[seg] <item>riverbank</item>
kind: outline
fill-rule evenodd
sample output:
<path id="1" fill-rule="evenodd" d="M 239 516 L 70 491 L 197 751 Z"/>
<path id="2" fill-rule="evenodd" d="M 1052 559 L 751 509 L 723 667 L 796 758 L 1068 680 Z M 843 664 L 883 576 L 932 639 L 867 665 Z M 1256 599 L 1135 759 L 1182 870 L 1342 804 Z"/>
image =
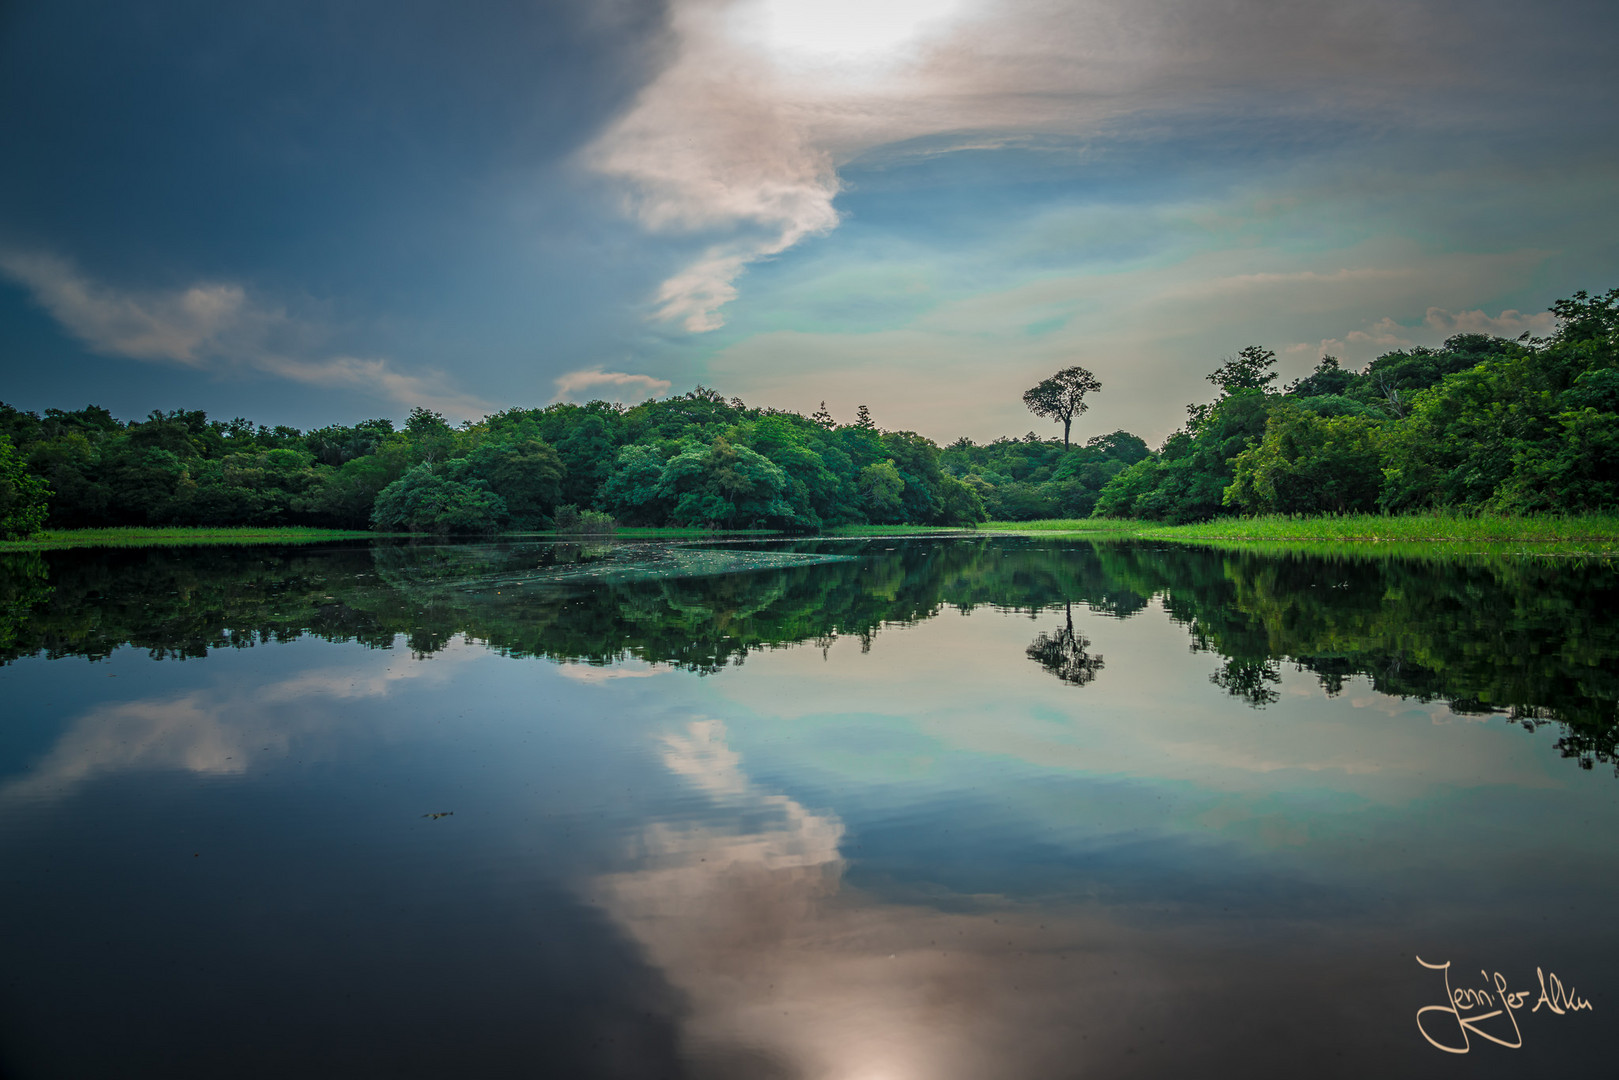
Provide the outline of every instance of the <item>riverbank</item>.
<path id="1" fill-rule="evenodd" d="M 353 530 L 335 530 L 301 527 L 163 528 L 121 527 L 71 530 L 47 530 L 25 540 L 0 541 L 0 553 L 83 547 L 130 547 L 309 543 L 341 540 L 370 539 L 382 534 Z"/>
<path id="2" fill-rule="evenodd" d="M 1170 526 L 1148 521 L 1107 518 L 1057 519 L 1018 522 L 992 521 L 973 528 L 908 525 L 862 525 L 827 530 L 823 535 L 835 537 L 880 537 L 994 534 L 1068 534 L 1203 543 L 1276 545 L 1280 546 L 1397 544 L 1419 550 L 1425 545 L 1463 543 L 1554 545 L 1580 550 L 1619 551 L 1619 515 L 1521 516 L 1468 516 L 1434 513 L 1417 515 L 1271 516 L 1220 519 L 1189 525 Z M 45 531 L 27 540 L 0 541 L 0 552 L 83 547 L 120 547 L 296 543 L 408 537 L 404 534 L 294 527 L 186 528 L 124 528 Z M 714 530 L 688 527 L 646 528 L 621 527 L 605 533 L 530 532 L 501 534 L 496 540 L 531 538 L 558 541 L 597 541 L 617 539 L 696 539 L 786 536 L 772 530 Z"/>

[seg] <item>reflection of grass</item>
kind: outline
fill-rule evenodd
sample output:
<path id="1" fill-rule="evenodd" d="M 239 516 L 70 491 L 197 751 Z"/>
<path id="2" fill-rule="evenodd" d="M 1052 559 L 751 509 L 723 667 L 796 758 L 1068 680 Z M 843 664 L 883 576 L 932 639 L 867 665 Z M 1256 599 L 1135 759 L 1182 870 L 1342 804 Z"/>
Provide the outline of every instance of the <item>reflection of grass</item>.
<path id="1" fill-rule="evenodd" d="M 779 531 L 763 529 L 733 530 L 718 530 L 695 527 L 631 527 L 617 526 L 610 535 L 620 538 L 696 538 L 734 536 L 771 536 L 780 535 Z M 585 535 L 578 532 L 555 531 L 551 532 L 507 533 L 501 537 L 531 536 L 551 538 L 556 537 L 576 538 Z"/>
<path id="2" fill-rule="evenodd" d="M 976 527 L 981 530 L 998 532 L 1135 533 L 1159 528 L 1155 523 L 1141 521 L 1106 518 L 1085 518 L 1081 519 L 1049 519 L 1029 521 L 988 521 Z"/>
<path id="3" fill-rule="evenodd" d="M 365 531 L 335 530 L 302 527 L 166 528 L 123 527 L 90 529 L 44 531 L 26 540 L 0 542 L 0 552 L 82 547 L 129 547 L 285 543 L 297 543 L 366 538 L 382 535 Z"/>
<path id="4" fill-rule="evenodd" d="M 1085 519 L 987 523 L 983 529 L 1018 532 L 1105 532 L 1173 541 L 1283 544 L 1292 549 L 1311 544 L 1354 545 L 1369 543 L 1413 545 L 1447 544 L 1517 544 L 1556 545 L 1580 552 L 1619 549 L 1619 515 L 1528 516 L 1490 515 L 1467 516 L 1447 513 L 1407 515 L 1271 516 L 1220 519 L 1191 525 L 1167 526 L 1149 522 L 1108 519 Z"/>

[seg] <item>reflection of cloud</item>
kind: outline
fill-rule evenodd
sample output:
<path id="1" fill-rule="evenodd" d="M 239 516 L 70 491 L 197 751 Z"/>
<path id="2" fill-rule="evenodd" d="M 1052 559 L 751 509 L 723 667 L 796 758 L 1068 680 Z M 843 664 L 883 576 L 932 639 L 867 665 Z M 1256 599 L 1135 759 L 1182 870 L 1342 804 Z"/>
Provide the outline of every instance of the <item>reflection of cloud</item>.
<path id="1" fill-rule="evenodd" d="M 664 673 L 670 669 L 653 666 L 637 667 L 626 664 L 619 664 L 609 667 L 575 663 L 565 663 L 558 666 L 558 672 L 564 677 L 576 682 L 591 685 L 600 685 L 614 680 L 655 677 Z"/>
<path id="2" fill-rule="evenodd" d="M 593 884 L 598 901 L 644 946 L 650 960 L 687 996 L 693 1009 L 683 1032 L 684 1050 L 700 1072 L 742 1075 L 826 1077 L 916 1077 L 1051 1076 L 1072 1069 L 1077 1017 L 1083 1017 L 1087 1052 L 1110 1055 L 1106 1019 L 1163 992 L 1166 981 L 1154 962 L 1120 963 L 1127 946 L 1121 931 L 1093 913 L 1023 912 L 993 898 L 980 898 L 979 913 L 947 913 L 907 904 L 882 903 L 844 885 L 843 824 L 750 781 L 719 722 L 708 719 L 664 739 L 664 763 L 713 801 L 698 821 L 653 823 L 643 831 L 632 854 L 641 869 L 604 876 Z M 1115 975 L 1099 978 L 1104 963 Z"/>
<path id="3" fill-rule="evenodd" d="M 296 741 L 319 735 L 330 723 L 330 715 L 315 706 L 320 701 L 384 698 L 398 690 L 401 683 L 423 678 L 439 681 L 451 675 L 449 667 L 412 661 L 396 664 L 384 671 L 359 671 L 337 668 L 304 672 L 283 681 L 247 686 L 234 683 L 163 697 L 100 705 L 73 722 L 34 768 L 0 786 L 0 799 L 60 798 L 71 794 L 78 786 L 97 777 L 120 772 L 172 770 L 211 775 L 244 773 L 256 758 L 284 756 Z M 476 655 L 470 650 L 447 649 L 434 657 L 451 662 Z"/>
<path id="4" fill-rule="evenodd" d="M 486 402 L 451 390 L 441 376 L 400 373 L 385 359 L 338 355 L 307 359 L 308 338 L 320 336 L 317 328 L 252 298 L 238 283 L 206 282 L 171 291 L 129 292 L 87 278 L 66 261 L 48 254 L 0 251 L 0 271 L 27 287 L 35 299 L 65 330 L 100 354 L 146 360 L 167 361 L 202 370 L 233 365 L 320 387 L 354 387 L 402 404 L 432 405 L 456 416 L 468 417 L 492 410 Z"/>

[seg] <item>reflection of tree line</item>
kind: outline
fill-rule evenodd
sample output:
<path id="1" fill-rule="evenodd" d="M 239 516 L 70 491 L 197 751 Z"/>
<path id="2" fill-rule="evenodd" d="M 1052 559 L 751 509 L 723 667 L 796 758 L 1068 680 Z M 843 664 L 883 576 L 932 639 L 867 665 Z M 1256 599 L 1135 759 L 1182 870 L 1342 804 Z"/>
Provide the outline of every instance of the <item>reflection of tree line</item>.
<path id="1" fill-rule="evenodd" d="M 307 635 L 384 647 L 401 635 L 414 652 L 428 655 L 461 634 L 507 654 L 604 663 L 630 655 L 701 672 L 713 672 L 759 649 L 854 636 L 869 644 L 885 623 L 914 623 L 949 607 L 968 610 L 981 605 L 1035 613 L 1063 606 L 1062 622 L 1038 633 L 1026 655 L 1068 683 L 1081 687 L 1103 674 L 1102 659 L 1074 626 L 1071 605 L 1129 618 L 1155 597 L 1192 636 L 1193 648 L 1223 658 L 1211 681 L 1257 707 L 1274 700 L 1282 662 L 1314 673 L 1329 694 L 1361 675 L 1386 694 L 1447 702 L 1461 712 L 1502 713 L 1533 728 L 1553 721 L 1564 726 L 1558 746 L 1585 766 L 1614 760 L 1619 698 L 1619 625 L 1607 615 L 1619 602 L 1619 576 L 1597 563 L 1513 558 L 1414 560 L 1235 553 L 1121 544 L 977 538 L 957 541 L 802 542 L 796 549 L 857 556 L 847 561 L 725 575 L 549 586 L 533 584 L 536 567 L 596 559 L 601 549 L 568 545 L 386 546 L 331 548 L 65 551 L 0 558 L 0 661 L 31 654 L 105 656 L 125 643 L 173 658 Z"/>
<path id="2" fill-rule="evenodd" d="M 1588 768 L 1596 761 L 1614 763 L 1619 717 L 1619 627 L 1609 614 L 1619 602 L 1619 574 L 1597 561 L 1500 556 L 1429 560 L 1208 551 L 1157 552 L 1117 547 L 1100 552 L 1111 574 L 1137 591 L 1160 597 L 1173 618 L 1190 629 L 1194 650 L 1214 652 L 1224 658 L 1212 681 L 1257 706 L 1273 701 L 1283 661 L 1314 674 L 1328 694 L 1340 693 L 1351 676 L 1365 676 L 1379 692 L 1426 701 L 1444 701 L 1459 713 L 1502 713 L 1532 729 L 1553 721 L 1564 725 L 1558 748 Z"/>

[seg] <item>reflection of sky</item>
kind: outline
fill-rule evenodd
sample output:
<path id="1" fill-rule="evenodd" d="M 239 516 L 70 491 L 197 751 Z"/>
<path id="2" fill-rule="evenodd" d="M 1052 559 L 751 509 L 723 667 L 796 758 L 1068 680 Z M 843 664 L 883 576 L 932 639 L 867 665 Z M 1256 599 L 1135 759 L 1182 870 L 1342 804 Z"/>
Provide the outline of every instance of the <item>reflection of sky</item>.
<path id="1" fill-rule="evenodd" d="M 1256 712 L 1207 682 L 1217 658 L 1187 653 L 1187 636 L 1154 608 L 1126 621 L 1074 614 L 1107 666 L 1090 686 L 1069 687 L 1024 658 L 1026 644 L 1062 618 L 979 611 L 883 631 L 865 654 L 856 641 L 760 652 L 708 679 L 632 661 L 609 668 L 508 659 L 460 642 L 429 659 L 310 640 L 155 665 L 129 649 L 105 663 L 22 661 L 0 674 L 33 723 L 0 763 L 0 860 L 39 885 L 27 895 L 0 892 L 0 917 L 41 928 L 17 955 L 30 971 L 55 951 L 59 969 L 15 1015 L 51 1038 L 65 1029 L 46 1015 L 70 980 L 103 976 L 111 994 L 138 984 L 103 968 L 115 959 L 189 1004 L 205 991 L 241 1007 L 254 991 L 186 981 L 160 964 L 164 940 L 232 960 L 260 982 L 342 961 L 341 990 L 362 997 L 353 1028 L 426 1045 L 479 1010 L 520 1024 L 495 991 L 618 956 L 585 995 L 598 1018 L 629 1000 L 652 1002 L 635 1042 L 650 1063 L 667 1037 L 696 1075 L 865 1077 L 1052 1076 L 1087 1064 L 1109 1075 L 1227 1060 L 1282 1068 L 1329 1043 L 1356 1061 L 1418 1074 L 1433 1061 L 1405 1030 L 1425 990 L 1410 954 L 1450 954 L 1461 964 L 1561 968 L 1595 991 L 1614 969 L 1603 898 L 1612 894 L 1612 779 L 1558 758 L 1548 738 L 1380 696 L 1362 684 L 1329 701 L 1306 676 L 1285 675 L 1278 704 Z M 347 1006 L 320 989 L 304 1003 L 258 1004 L 273 1018 Z M 1306 1013 L 1359 1023 L 1351 1037 L 1266 1018 Z M 343 1042 L 332 1034 L 291 1040 L 284 1063 Z M 1584 1046 L 1536 1021 L 1543 1054 Z M 92 899 L 102 881 L 123 883 L 116 904 Z M 377 989 L 383 977 L 411 990 L 406 1004 Z M 527 985 L 541 1013 L 562 999 Z M 87 926 L 113 946 L 69 941 Z M 487 992 L 445 990 L 452 975 Z"/>

